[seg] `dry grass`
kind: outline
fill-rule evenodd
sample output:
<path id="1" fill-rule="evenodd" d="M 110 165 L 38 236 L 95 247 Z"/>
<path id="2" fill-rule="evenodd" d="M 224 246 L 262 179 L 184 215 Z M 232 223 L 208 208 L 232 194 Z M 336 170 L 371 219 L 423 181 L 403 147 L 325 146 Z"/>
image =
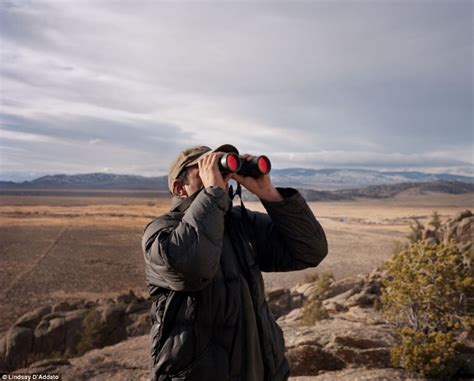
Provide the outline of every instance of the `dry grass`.
<path id="1" fill-rule="evenodd" d="M 2 269 L 0 309 L 0 332 L 4 331 L 18 316 L 42 304 L 81 298 L 101 298 L 110 297 L 130 289 L 145 291 L 145 283 L 140 240 L 143 228 L 152 218 L 168 211 L 170 203 L 168 198 L 134 197 L 133 194 L 110 197 L 106 195 L 76 196 L 65 193 L 52 196 L 0 195 L 0 265 Z M 337 279 L 370 270 L 379 265 L 389 256 L 396 240 L 403 240 L 409 231 L 410 218 L 417 216 L 424 222 L 436 209 L 443 219 L 461 210 L 473 207 L 473 194 L 466 196 L 447 196 L 443 195 L 415 196 L 397 199 L 330 203 L 312 203 L 311 207 L 327 232 L 330 249 L 330 253 L 319 268 L 281 274 L 263 274 L 268 287 L 289 286 L 304 280 L 305 275 L 320 271 L 330 271 Z M 260 203 L 246 203 L 250 210 L 263 210 Z"/>

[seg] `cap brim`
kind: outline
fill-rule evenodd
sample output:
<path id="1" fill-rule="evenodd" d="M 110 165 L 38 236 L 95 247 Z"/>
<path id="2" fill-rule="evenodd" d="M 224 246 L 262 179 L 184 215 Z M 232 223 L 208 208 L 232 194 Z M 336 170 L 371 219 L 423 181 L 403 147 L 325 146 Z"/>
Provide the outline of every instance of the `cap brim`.
<path id="1" fill-rule="evenodd" d="M 239 151 L 238 150 L 235 146 L 228 144 L 224 144 L 213 150 L 212 152 L 220 152 L 231 153 L 235 153 L 238 155 L 239 155 Z"/>
<path id="2" fill-rule="evenodd" d="M 211 151 L 209 151 L 198 157 L 198 158 L 186 165 L 186 167 L 192 166 L 198 163 L 199 161 L 204 156 L 214 152 L 234 153 L 238 155 L 239 155 L 239 151 L 238 150 L 235 146 L 228 144 L 224 144 Z"/>

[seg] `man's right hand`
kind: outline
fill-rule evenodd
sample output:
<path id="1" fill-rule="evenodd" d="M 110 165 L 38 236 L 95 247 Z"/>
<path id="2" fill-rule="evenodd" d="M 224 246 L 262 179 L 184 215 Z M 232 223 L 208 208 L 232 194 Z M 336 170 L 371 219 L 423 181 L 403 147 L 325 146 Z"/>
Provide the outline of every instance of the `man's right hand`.
<path id="1" fill-rule="evenodd" d="M 204 187 L 216 186 L 220 187 L 225 190 L 226 188 L 226 183 L 219 169 L 218 164 L 219 159 L 223 156 L 223 152 L 213 152 L 203 156 L 201 160 L 198 161 L 199 175 Z"/>

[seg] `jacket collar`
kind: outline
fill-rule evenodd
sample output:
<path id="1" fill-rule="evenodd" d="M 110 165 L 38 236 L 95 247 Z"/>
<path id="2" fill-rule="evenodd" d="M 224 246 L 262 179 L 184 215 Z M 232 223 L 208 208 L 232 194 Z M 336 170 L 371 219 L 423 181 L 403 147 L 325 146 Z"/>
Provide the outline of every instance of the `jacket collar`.
<path id="1" fill-rule="evenodd" d="M 205 188 L 201 188 L 201 189 L 197 191 L 192 195 L 188 197 L 182 197 L 175 195 L 172 196 L 171 203 L 171 207 L 170 212 L 179 212 L 184 213 L 189 207 L 197 196 Z M 237 192 L 234 192 L 232 186 L 229 188 L 230 206 L 232 206 L 232 201 L 236 194 L 241 198 L 240 187 L 237 188 Z M 243 207 L 243 202 L 242 205 Z"/>
<path id="2" fill-rule="evenodd" d="M 197 196 L 204 188 L 201 188 L 201 189 L 195 192 L 195 193 L 188 197 L 182 197 L 175 195 L 172 196 L 171 203 L 171 207 L 170 211 L 173 212 L 180 212 L 184 213 L 194 200 Z"/>

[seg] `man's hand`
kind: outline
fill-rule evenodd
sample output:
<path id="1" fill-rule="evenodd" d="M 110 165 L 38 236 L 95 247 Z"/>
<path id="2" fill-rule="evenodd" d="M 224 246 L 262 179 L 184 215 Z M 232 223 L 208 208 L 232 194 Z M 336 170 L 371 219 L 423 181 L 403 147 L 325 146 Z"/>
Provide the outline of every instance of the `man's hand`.
<path id="1" fill-rule="evenodd" d="M 218 161 L 224 154 L 220 152 L 213 152 L 203 156 L 201 160 L 199 160 L 198 165 L 199 171 L 199 175 L 204 186 L 206 188 L 210 186 L 215 186 L 220 187 L 225 190 L 227 185 L 222 175 L 219 170 L 218 165 Z"/>
<path id="2" fill-rule="evenodd" d="M 274 187 L 268 174 L 255 178 L 248 176 L 241 176 L 235 173 L 230 177 L 237 181 L 249 191 L 254 194 L 261 199 L 267 201 L 280 201 L 284 199 L 275 187 Z M 241 156 L 241 159 L 249 161 L 253 160 L 255 157 L 248 154 Z"/>

